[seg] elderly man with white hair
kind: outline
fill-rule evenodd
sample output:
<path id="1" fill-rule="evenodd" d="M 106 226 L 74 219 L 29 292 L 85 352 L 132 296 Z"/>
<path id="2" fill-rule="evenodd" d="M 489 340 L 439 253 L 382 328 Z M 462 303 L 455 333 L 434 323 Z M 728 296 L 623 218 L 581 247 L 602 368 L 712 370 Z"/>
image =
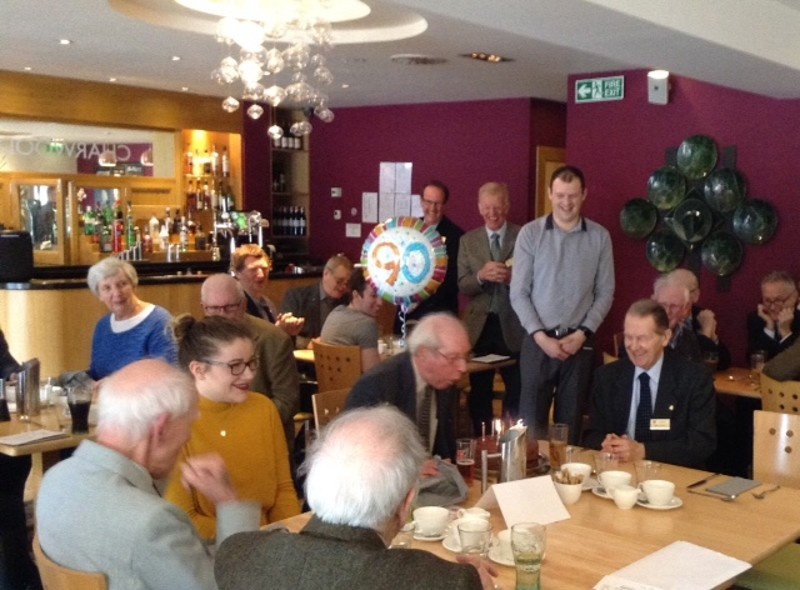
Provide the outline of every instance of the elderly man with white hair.
<path id="1" fill-rule="evenodd" d="M 221 590 L 254 590 L 268 587 L 277 590 L 308 590 L 320 588 L 369 588 L 373 590 L 423 589 L 428 590 L 476 590 L 494 587 L 491 578 L 492 571 L 478 561 L 451 563 L 420 549 L 388 550 L 387 546 L 406 521 L 416 495 L 416 482 L 427 453 L 421 444 L 415 425 L 395 407 L 353 409 L 340 415 L 325 428 L 313 445 L 304 467 L 307 471 L 306 498 L 314 514 L 298 535 L 279 530 L 234 535 L 221 545 L 215 569 Z"/>
<path id="2" fill-rule="evenodd" d="M 416 423 L 425 448 L 434 455 L 455 460 L 455 423 L 458 392 L 455 386 L 466 372 L 471 346 L 466 330 L 462 322 L 448 313 L 437 313 L 425 316 L 414 328 L 408 340 L 408 351 L 397 355 L 366 372 L 355 384 L 346 402 L 346 409 L 387 403 L 396 406 Z"/>
<path id="3" fill-rule="evenodd" d="M 192 379 L 180 370 L 158 360 L 144 360 L 132 363 L 104 380 L 99 390 L 99 416 L 96 441 L 84 440 L 72 456 L 49 470 L 43 479 L 36 506 L 37 532 L 43 551 L 56 563 L 74 570 L 104 573 L 112 590 L 179 589 L 214 590 L 213 558 L 186 514 L 162 498 L 156 483 L 171 472 L 179 451 L 189 438 L 192 424 L 197 416 L 197 396 Z M 239 502 L 220 455 L 203 455 L 183 464 L 182 483 L 215 503 L 218 519 L 217 537 L 218 544 L 233 533 L 256 529 L 258 525 L 258 506 L 251 502 Z"/>

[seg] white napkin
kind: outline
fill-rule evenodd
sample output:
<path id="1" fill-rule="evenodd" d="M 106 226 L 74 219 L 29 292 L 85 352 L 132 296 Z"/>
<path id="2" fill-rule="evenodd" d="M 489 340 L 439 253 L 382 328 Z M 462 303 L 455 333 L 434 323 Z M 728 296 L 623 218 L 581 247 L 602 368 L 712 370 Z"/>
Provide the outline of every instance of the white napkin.
<path id="1" fill-rule="evenodd" d="M 508 528 L 519 522 L 536 522 L 544 525 L 571 518 L 569 513 L 558 495 L 550 475 L 546 475 L 537 477 L 491 485 L 475 506 L 487 509 L 499 506 Z"/>

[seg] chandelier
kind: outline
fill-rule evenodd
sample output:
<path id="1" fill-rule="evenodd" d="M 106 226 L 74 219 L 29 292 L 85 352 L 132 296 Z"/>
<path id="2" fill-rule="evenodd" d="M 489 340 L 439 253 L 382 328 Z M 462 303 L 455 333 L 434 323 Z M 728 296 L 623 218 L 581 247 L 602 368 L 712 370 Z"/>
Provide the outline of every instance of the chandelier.
<path id="1" fill-rule="evenodd" d="M 238 81 L 242 84 L 241 99 L 254 103 L 247 108 L 247 115 L 253 119 L 260 119 L 265 109 L 258 103 L 302 109 L 309 119 L 311 112 L 324 122 L 332 122 L 334 115 L 328 104 L 328 95 L 322 90 L 333 82 L 333 74 L 327 66 L 327 55 L 332 46 L 332 23 L 363 18 L 371 9 L 359 0 L 175 0 L 187 8 L 222 17 L 216 26 L 215 39 L 225 47 L 225 55 L 211 75 L 220 85 L 232 85 Z M 307 119 L 291 125 L 290 133 L 299 137 L 310 133 L 313 128 Z M 223 100 L 222 107 L 226 112 L 234 112 L 240 108 L 240 100 L 231 95 Z M 267 131 L 272 139 L 279 139 L 284 133 L 280 126 L 272 125 Z"/>

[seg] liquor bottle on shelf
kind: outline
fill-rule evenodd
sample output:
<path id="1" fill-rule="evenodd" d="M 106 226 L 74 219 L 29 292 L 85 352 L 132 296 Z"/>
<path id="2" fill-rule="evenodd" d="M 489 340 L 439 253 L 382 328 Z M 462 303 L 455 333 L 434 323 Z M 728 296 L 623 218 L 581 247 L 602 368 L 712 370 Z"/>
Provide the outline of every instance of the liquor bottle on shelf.
<path id="1" fill-rule="evenodd" d="M 144 226 L 144 234 L 142 240 L 142 247 L 143 253 L 148 254 L 154 252 L 154 247 L 153 238 L 151 233 L 149 224 Z"/>
<path id="2" fill-rule="evenodd" d="M 165 215 L 163 221 L 163 227 L 166 228 L 167 236 L 169 236 L 172 225 L 171 216 L 171 207 L 166 207 L 165 211 Z"/>
<path id="3" fill-rule="evenodd" d="M 194 173 L 193 155 L 192 153 L 190 144 L 187 143 L 187 149 L 184 155 L 184 174 L 190 175 Z"/>
<path id="4" fill-rule="evenodd" d="M 223 146 L 223 152 L 221 158 L 221 163 L 222 173 L 223 177 L 228 178 L 230 177 L 230 161 L 228 153 L 227 146 Z"/>
<path id="5" fill-rule="evenodd" d="M 307 232 L 307 220 L 305 210 L 302 206 L 300 209 L 300 229 L 299 236 L 305 236 Z"/>
<path id="6" fill-rule="evenodd" d="M 219 153 L 217 152 L 215 144 L 212 144 L 212 150 L 210 158 L 210 172 L 213 176 L 217 176 L 219 171 Z"/>
<path id="7" fill-rule="evenodd" d="M 169 237 L 168 222 L 165 220 L 164 224 L 161 227 L 159 233 L 159 238 L 160 250 L 166 252 L 169 246 Z"/>
<path id="8" fill-rule="evenodd" d="M 194 179 L 190 179 L 188 185 L 186 198 L 187 202 L 187 210 L 189 211 L 198 209 L 198 205 L 197 192 L 195 189 Z"/>
<path id="9" fill-rule="evenodd" d="M 118 253 L 123 251 L 126 247 L 126 242 L 124 222 L 121 208 L 117 207 L 113 228 L 113 252 Z"/>
<path id="10" fill-rule="evenodd" d="M 207 148 L 204 153 L 203 162 L 203 174 L 208 175 L 212 175 L 212 164 L 211 157 L 209 153 Z"/>
<path id="11" fill-rule="evenodd" d="M 127 248 L 133 247 L 137 243 L 136 232 L 136 228 L 132 211 L 132 203 L 129 199 L 127 203 L 126 217 L 125 221 Z"/>
<path id="12" fill-rule="evenodd" d="M 105 224 L 102 229 L 100 239 L 100 249 L 102 253 L 113 253 L 113 237 L 110 225 Z"/>
<path id="13" fill-rule="evenodd" d="M 196 149 L 194 154 L 193 161 L 193 175 L 198 177 L 203 175 L 203 164 L 198 149 Z"/>
<path id="14" fill-rule="evenodd" d="M 83 222 L 84 234 L 88 236 L 94 236 L 95 232 L 95 228 L 96 218 L 95 214 L 91 205 L 88 205 L 85 212 L 84 211 Z"/>
<path id="15" fill-rule="evenodd" d="M 153 212 L 148 223 L 149 233 L 153 241 L 154 250 L 158 244 L 157 242 L 160 228 L 160 224 L 157 218 Z"/>
<path id="16" fill-rule="evenodd" d="M 181 252 L 187 252 L 189 245 L 189 233 L 187 225 L 183 219 L 180 224 L 179 235 L 179 247 Z"/>
<path id="17" fill-rule="evenodd" d="M 206 234 L 203 230 L 202 223 L 198 227 L 195 239 L 195 246 L 196 250 L 201 251 L 205 251 L 207 248 L 207 238 Z"/>

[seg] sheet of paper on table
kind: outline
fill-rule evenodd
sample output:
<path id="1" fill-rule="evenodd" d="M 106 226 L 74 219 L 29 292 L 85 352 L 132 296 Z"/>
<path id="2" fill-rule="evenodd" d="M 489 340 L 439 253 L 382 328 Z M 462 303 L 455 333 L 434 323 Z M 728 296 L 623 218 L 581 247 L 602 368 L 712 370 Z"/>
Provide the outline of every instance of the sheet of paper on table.
<path id="1" fill-rule="evenodd" d="M 487 509 L 499 506 L 502 513 L 507 527 L 520 522 L 535 522 L 546 525 L 555 522 L 569 519 L 570 515 L 557 493 L 551 477 L 547 475 L 543 476 L 492 485 L 481 497 L 476 506 Z M 535 501 L 530 500 L 535 497 Z"/>
<path id="2" fill-rule="evenodd" d="M 698 545 L 682 541 L 677 541 L 605 577 L 595 586 L 593 590 L 710 590 L 733 578 L 751 567 L 748 563 Z"/>
<path id="3" fill-rule="evenodd" d="M 493 363 L 503 361 L 508 359 L 512 357 L 506 355 L 490 354 L 486 354 L 478 357 L 474 357 L 470 360 L 477 362 L 486 363 Z"/>
<path id="4" fill-rule="evenodd" d="M 63 432 L 43 429 L 36 430 L 0 437 L 0 444 L 15 446 L 23 445 L 50 439 L 61 438 L 65 438 L 69 435 Z"/>

